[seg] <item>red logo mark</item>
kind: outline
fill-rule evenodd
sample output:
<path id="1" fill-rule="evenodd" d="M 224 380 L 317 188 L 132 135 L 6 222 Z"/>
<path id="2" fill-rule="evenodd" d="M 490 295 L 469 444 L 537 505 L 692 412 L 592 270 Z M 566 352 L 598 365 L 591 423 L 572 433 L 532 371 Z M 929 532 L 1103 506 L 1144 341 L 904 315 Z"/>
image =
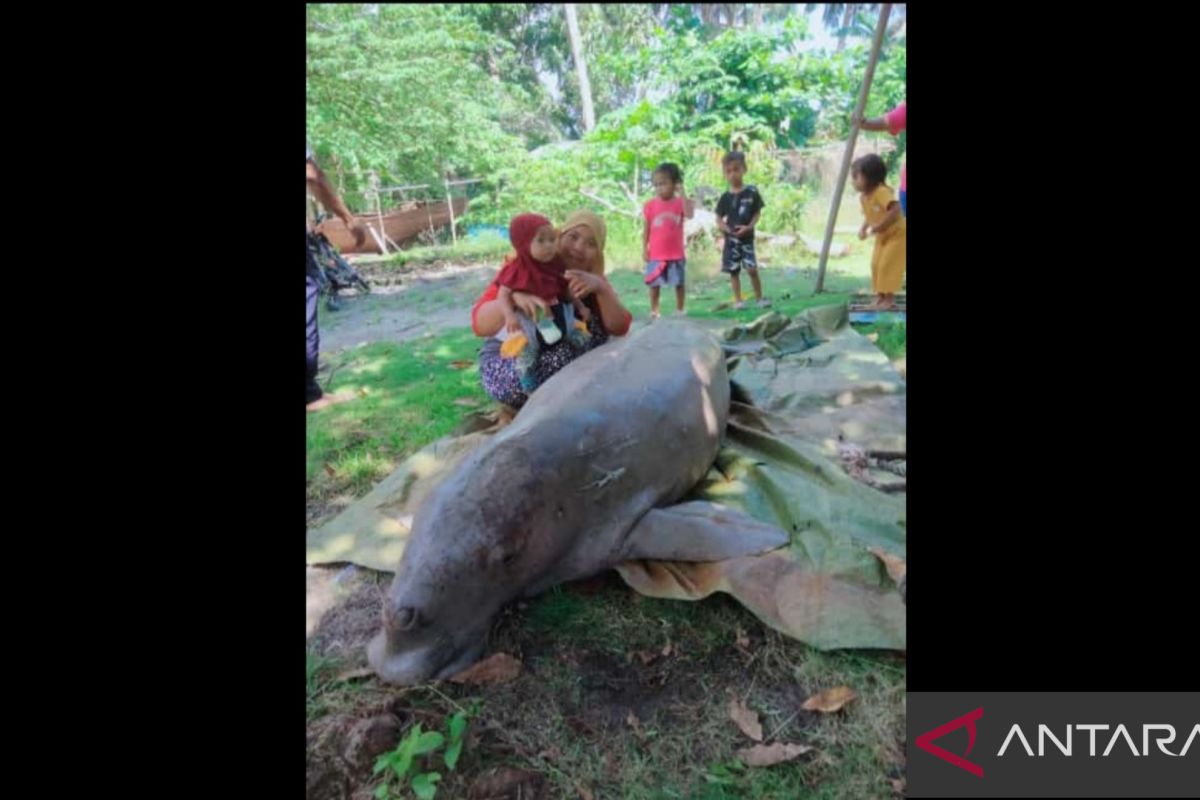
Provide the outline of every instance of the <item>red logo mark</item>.
<path id="1" fill-rule="evenodd" d="M 975 721 L 983 717 L 983 708 L 981 707 L 973 711 L 923 734 L 916 739 L 916 745 L 927 752 L 969 772 L 979 777 L 983 777 L 983 768 L 952 752 L 931 743 L 935 740 L 954 730 L 966 726 L 969 733 L 969 745 L 964 755 L 969 755 L 975 743 L 976 737 L 976 730 Z"/>

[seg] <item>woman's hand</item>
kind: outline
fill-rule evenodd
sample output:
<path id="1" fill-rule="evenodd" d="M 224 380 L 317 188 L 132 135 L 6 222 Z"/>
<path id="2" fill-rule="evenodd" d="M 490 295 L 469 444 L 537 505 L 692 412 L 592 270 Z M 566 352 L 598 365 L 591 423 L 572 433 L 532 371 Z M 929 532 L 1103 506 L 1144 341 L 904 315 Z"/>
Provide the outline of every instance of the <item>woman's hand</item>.
<path id="1" fill-rule="evenodd" d="M 581 300 L 594 293 L 601 291 L 608 285 L 602 276 L 579 270 L 567 270 L 565 274 L 567 278 L 570 292 L 577 300 Z"/>
<path id="2" fill-rule="evenodd" d="M 539 309 L 543 315 L 549 315 L 549 304 L 541 298 L 535 295 L 523 292 L 513 292 L 512 297 L 513 306 L 527 315 L 532 320 L 537 320 L 539 317 Z M 513 330 L 510 326 L 509 331 Z"/>

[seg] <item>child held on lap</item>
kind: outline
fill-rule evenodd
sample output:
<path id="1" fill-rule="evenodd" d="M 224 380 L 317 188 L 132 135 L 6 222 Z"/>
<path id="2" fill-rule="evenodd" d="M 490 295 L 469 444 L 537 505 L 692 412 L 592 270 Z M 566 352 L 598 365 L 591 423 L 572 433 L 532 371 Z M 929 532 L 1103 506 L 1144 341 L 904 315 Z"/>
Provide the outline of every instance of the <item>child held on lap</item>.
<path id="1" fill-rule="evenodd" d="M 901 287 L 906 266 L 906 221 L 901 215 L 901 209 L 892 190 L 885 182 L 887 169 L 879 155 L 871 154 L 856 160 L 852 165 L 851 173 L 854 186 L 860 194 L 860 202 L 865 219 L 859 233 L 859 239 L 865 239 L 870 233 L 876 236 L 871 262 L 872 286 L 877 296 L 871 308 L 882 310 L 895 309 L 894 295 Z"/>
<path id="2" fill-rule="evenodd" d="M 674 163 L 663 163 L 656 168 L 652 176 L 656 196 L 644 204 L 643 213 L 645 220 L 643 239 L 644 255 L 646 263 L 644 282 L 650 287 L 651 320 L 659 318 L 660 288 L 666 285 L 675 286 L 677 315 L 684 315 L 686 262 L 684 220 L 692 218 L 695 206 L 683 193 L 681 169 Z"/>
<path id="3" fill-rule="evenodd" d="M 730 274 L 736 309 L 744 308 L 739 274 L 742 268 L 746 269 L 750 276 L 758 307 L 770 307 L 770 301 L 763 298 L 754 245 L 754 229 L 765 204 L 755 185 L 742 185 L 746 169 L 745 155 L 740 150 L 726 153 L 722 161 L 724 173 L 730 189 L 721 196 L 716 209 L 717 225 L 724 235 L 721 271 Z"/>
<path id="4" fill-rule="evenodd" d="M 513 218 L 509 230 L 514 251 L 504 263 L 496 280 L 499 290 L 497 297 L 501 303 L 506 327 L 495 336 L 502 341 L 501 356 L 516 359 L 522 387 L 531 392 L 537 385 L 534 369 L 543 344 L 549 344 L 533 320 L 515 308 L 512 297 L 514 291 L 529 292 L 550 304 L 554 322 L 559 334 L 566 337 L 573 347 L 582 349 L 588 336 L 584 322 L 588 313 L 580 302 L 571 298 L 565 273 L 565 266 L 557 254 L 557 235 L 547 217 L 536 214 L 522 214 Z"/>

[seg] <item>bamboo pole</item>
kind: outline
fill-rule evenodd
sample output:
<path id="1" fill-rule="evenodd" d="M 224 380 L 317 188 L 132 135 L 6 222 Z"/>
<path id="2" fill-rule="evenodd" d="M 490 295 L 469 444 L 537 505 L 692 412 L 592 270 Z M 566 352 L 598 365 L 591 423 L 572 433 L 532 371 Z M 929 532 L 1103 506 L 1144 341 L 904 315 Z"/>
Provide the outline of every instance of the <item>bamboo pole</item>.
<path id="1" fill-rule="evenodd" d="M 821 248 L 816 285 L 814 293 L 818 294 L 824 291 L 824 278 L 832 239 L 838 213 L 855 148 L 859 128 L 856 120 L 860 119 L 864 111 L 892 5 L 883 3 L 876 25 L 872 47 L 852 120 L 847 146 L 839 171 Z"/>
<path id="2" fill-rule="evenodd" d="M 456 225 L 453 207 L 453 199 L 450 190 L 450 185 L 448 176 L 444 176 L 444 186 L 446 194 L 446 198 L 450 219 L 450 226 L 452 237 L 452 245 L 457 246 L 457 238 L 455 229 Z"/>
<path id="3" fill-rule="evenodd" d="M 376 207 L 376 212 L 379 235 L 377 239 L 383 255 L 387 255 L 386 237 L 381 206 L 381 199 L 379 189 L 379 180 L 376 173 L 372 170 L 371 177 L 371 184 Z"/>

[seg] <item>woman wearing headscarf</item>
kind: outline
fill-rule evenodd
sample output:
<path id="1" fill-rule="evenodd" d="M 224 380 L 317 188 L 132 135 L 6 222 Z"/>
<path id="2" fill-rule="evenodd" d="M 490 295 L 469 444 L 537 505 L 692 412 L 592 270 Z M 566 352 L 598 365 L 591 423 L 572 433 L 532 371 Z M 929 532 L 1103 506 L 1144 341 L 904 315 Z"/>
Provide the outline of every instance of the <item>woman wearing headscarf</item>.
<path id="1" fill-rule="evenodd" d="M 621 303 L 614 289 L 605 277 L 604 250 L 606 227 L 602 218 L 591 212 L 580 210 L 569 215 L 559 230 L 558 253 L 565 264 L 569 290 L 591 312 L 587 323 L 590 336 L 587 346 L 588 351 L 607 342 L 610 336 L 626 335 L 632 322 L 632 315 Z M 493 280 L 473 307 L 471 317 L 473 331 L 478 336 L 487 338 L 480 355 L 481 377 L 485 391 L 497 402 L 516 408 L 522 407 L 529 395 L 522 389 L 514 360 L 501 358 L 499 341 L 492 337 L 504 326 L 503 308 L 497 298 L 499 285 Z M 578 355 L 564 339 L 542 349 L 535 367 L 539 386 Z M 512 298 L 514 305 L 533 319 L 538 312 L 549 313 L 549 304 L 535 295 L 514 291 Z"/>

